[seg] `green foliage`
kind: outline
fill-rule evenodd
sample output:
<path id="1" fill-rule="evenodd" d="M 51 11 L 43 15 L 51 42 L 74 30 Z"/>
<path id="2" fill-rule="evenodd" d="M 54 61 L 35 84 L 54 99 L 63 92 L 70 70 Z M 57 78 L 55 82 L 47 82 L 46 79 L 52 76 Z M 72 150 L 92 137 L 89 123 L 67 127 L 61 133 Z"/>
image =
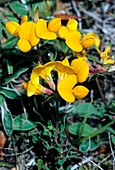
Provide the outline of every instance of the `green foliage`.
<path id="1" fill-rule="evenodd" d="M 37 124 L 33 122 L 32 123 L 29 119 L 28 121 L 27 115 L 28 117 L 27 113 L 22 113 L 24 114 L 18 115 L 18 116 L 14 118 L 14 125 L 13 130 L 24 131 L 30 130 L 34 128 L 35 128 L 35 127 Z"/>
<path id="2" fill-rule="evenodd" d="M 11 113 L 8 108 L 5 100 L 3 96 L 1 94 L 0 96 L 0 100 L 1 114 L 1 118 L 4 129 L 5 132 L 7 136 L 11 136 L 13 131 L 13 118 Z"/>

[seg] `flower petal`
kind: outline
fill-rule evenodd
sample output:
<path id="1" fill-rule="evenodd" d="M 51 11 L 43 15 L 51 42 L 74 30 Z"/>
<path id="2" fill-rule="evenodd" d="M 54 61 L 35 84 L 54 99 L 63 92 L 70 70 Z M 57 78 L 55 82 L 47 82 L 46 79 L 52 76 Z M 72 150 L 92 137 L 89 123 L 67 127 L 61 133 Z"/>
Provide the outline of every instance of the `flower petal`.
<path id="1" fill-rule="evenodd" d="M 66 43 L 68 47 L 74 51 L 79 52 L 81 52 L 83 48 L 80 42 L 81 34 L 77 31 L 73 31 L 75 32 L 71 32 L 66 35 Z"/>
<path id="2" fill-rule="evenodd" d="M 37 37 L 36 34 L 35 30 L 36 26 L 35 22 L 34 24 L 33 22 L 31 25 L 30 35 L 29 36 L 29 40 L 31 44 L 31 46 L 34 46 L 38 44 L 40 40 L 41 39 Z"/>
<path id="3" fill-rule="evenodd" d="M 18 33 L 16 31 L 20 26 L 17 22 L 9 21 L 7 22 L 6 23 L 6 28 L 10 34 L 12 34 L 14 36 L 18 36 Z"/>
<path id="4" fill-rule="evenodd" d="M 90 34 L 94 36 L 95 40 L 95 44 L 98 48 L 100 44 L 100 39 L 98 35 L 93 32 L 91 33 Z"/>
<path id="5" fill-rule="evenodd" d="M 65 38 L 66 36 L 69 32 L 69 31 L 65 26 L 61 26 L 58 33 L 60 34 L 58 35 L 62 38 Z"/>
<path id="6" fill-rule="evenodd" d="M 82 83 L 83 82 L 86 80 L 89 74 L 89 68 L 88 63 L 84 60 L 78 59 L 74 59 L 73 61 L 72 59 L 71 65 L 74 69 L 78 79 L 78 82 Z"/>
<path id="7" fill-rule="evenodd" d="M 22 39 L 28 40 L 30 42 L 31 46 L 33 46 L 37 45 L 40 40 L 40 39 L 36 37 L 35 28 L 36 28 L 36 24 L 33 22 L 24 22 L 20 27 L 20 29 L 18 31 L 19 37 Z"/>
<path id="8" fill-rule="evenodd" d="M 74 75 L 75 73 L 74 69 L 70 66 L 63 65 L 63 62 L 62 64 L 63 60 L 62 62 L 58 61 L 56 61 L 55 64 L 55 70 L 57 71 L 58 75 L 58 84 L 60 81 L 61 80 L 68 76 L 69 75 Z"/>
<path id="9" fill-rule="evenodd" d="M 87 34 L 82 38 L 81 43 L 84 48 L 90 48 L 95 42 L 95 38 L 92 34 L 88 33 L 90 34 Z"/>
<path id="10" fill-rule="evenodd" d="M 26 15 L 24 15 L 21 20 L 21 24 L 28 21 L 28 16 Z"/>
<path id="11" fill-rule="evenodd" d="M 28 41 L 24 39 L 19 39 L 17 43 L 18 48 L 23 52 L 27 52 L 31 49 L 31 45 L 30 45 L 29 41 Z"/>
<path id="12" fill-rule="evenodd" d="M 65 58 L 62 62 L 63 65 L 69 66 L 70 65 L 68 59 L 69 58 Z"/>
<path id="13" fill-rule="evenodd" d="M 36 24 L 36 34 L 38 38 L 40 38 L 50 40 L 56 39 L 57 37 L 55 33 L 48 31 L 47 26 L 47 24 L 45 20 L 43 19 L 39 19 L 37 23 Z"/>
<path id="14" fill-rule="evenodd" d="M 89 92 L 89 91 L 86 87 L 80 85 L 76 86 L 73 90 L 73 93 L 76 99 L 81 99 L 85 97 L 86 97 Z"/>
<path id="15" fill-rule="evenodd" d="M 75 98 L 73 94 L 72 93 L 72 88 L 74 87 L 77 82 L 76 77 L 75 75 L 70 75 L 68 76 L 62 80 L 60 82 L 57 86 L 57 89 L 59 94 L 65 101 L 70 102 L 74 102 L 75 100 Z"/>
<path id="16" fill-rule="evenodd" d="M 61 19 L 59 18 L 55 18 L 51 20 L 48 24 L 48 30 L 52 32 L 57 32 L 61 26 Z"/>
<path id="17" fill-rule="evenodd" d="M 42 90 L 43 90 L 43 86 L 39 84 L 40 85 L 35 86 L 37 85 L 35 85 L 30 81 L 29 81 L 27 89 L 27 96 L 29 97 L 33 95 L 39 95 L 43 93 Z"/>
<path id="18" fill-rule="evenodd" d="M 69 21 L 67 23 L 66 27 L 71 31 L 76 31 L 77 30 L 78 22 L 74 19 L 69 19 Z"/>

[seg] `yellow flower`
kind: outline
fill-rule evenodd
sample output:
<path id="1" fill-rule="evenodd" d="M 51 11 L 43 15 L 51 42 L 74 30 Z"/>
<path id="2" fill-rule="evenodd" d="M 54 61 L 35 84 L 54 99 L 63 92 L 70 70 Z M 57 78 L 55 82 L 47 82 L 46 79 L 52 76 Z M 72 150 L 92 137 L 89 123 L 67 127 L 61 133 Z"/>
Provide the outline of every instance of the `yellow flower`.
<path id="1" fill-rule="evenodd" d="M 23 82 L 22 84 L 27 92 L 27 96 L 29 97 L 33 95 L 49 94 L 54 94 L 52 93 L 54 92 L 49 89 L 44 87 L 40 84 L 35 85 L 37 84 L 33 84 L 33 82 L 31 80 L 27 83 Z"/>
<path id="2" fill-rule="evenodd" d="M 76 31 L 72 32 L 71 32 L 66 35 L 65 41 L 68 47 L 74 51 L 77 52 L 81 52 L 83 48 L 80 41 L 81 37 L 81 36 L 80 32 Z"/>
<path id="3" fill-rule="evenodd" d="M 61 19 L 59 18 L 55 18 L 51 20 L 48 24 L 48 30 L 52 32 L 57 32 L 61 26 Z"/>
<path id="4" fill-rule="evenodd" d="M 84 60 L 78 59 L 74 59 L 73 61 L 72 59 L 71 65 L 74 69 L 77 76 L 77 81 L 81 83 L 85 81 L 87 78 L 89 74 L 89 67 L 88 63 Z"/>
<path id="5" fill-rule="evenodd" d="M 81 85 L 79 85 L 75 87 L 72 92 L 73 92 L 74 95 L 76 99 L 81 99 L 85 97 L 86 97 L 89 92 L 89 90 L 85 87 Z"/>
<path id="6" fill-rule="evenodd" d="M 81 41 L 81 43 L 84 48 L 88 48 L 92 46 L 95 42 L 95 38 L 94 35 L 91 34 L 93 33 L 89 33 L 89 34 L 84 35 Z"/>
<path id="7" fill-rule="evenodd" d="M 59 35 L 60 37 L 65 39 L 65 42 L 69 48 L 77 52 L 83 51 L 82 50 L 82 46 L 80 41 L 81 37 L 80 31 L 79 33 L 77 30 L 78 22 L 74 19 L 69 19 L 69 21 L 68 21 L 66 26 L 61 26 L 59 30 Z"/>
<path id="8" fill-rule="evenodd" d="M 8 21 L 7 23 L 6 21 L 6 28 L 9 33 L 14 36 L 18 36 L 18 31 L 20 27 L 20 24 L 16 22 L 12 21 Z M 28 19 L 27 15 L 26 15 L 22 17 L 21 24 L 27 21 Z"/>
<path id="9" fill-rule="evenodd" d="M 55 61 L 55 70 L 57 71 L 58 75 L 58 83 L 63 79 L 69 75 L 71 75 L 75 74 L 75 73 L 74 69 L 70 66 L 67 58 L 65 58 L 62 62 L 60 61 Z"/>
<path id="10" fill-rule="evenodd" d="M 18 42 L 17 43 L 18 48 L 22 51 L 24 52 L 28 52 L 31 48 L 38 44 L 40 40 L 40 38 L 36 37 L 35 28 L 36 28 L 36 24 L 33 22 L 24 22 L 20 27 L 20 29 L 18 31 L 19 38 L 20 38 Z"/>
<path id="11" fill-rule="evenodd" d="M 75 86 L 77 82 L 76 75 L 68 75 L 67 77 L 60 81 L 60 82 L 57 87 L 58 92 L 59 94 L 65 101 L 70 102 L 74 102 L 76 98 L 77 99 L 81 99 L 85 97 L 87 95 L 89 91 L 86 87 L 82 86 L 78 86 L 74 87 Z"/>
<path id="12" fill-rule="evenodd" d="M 78 26 L 78 22 L 74 19 L 69 19 L 69 21 L 67 23 L 66 27 L 67 27 L 69 31 L 76 31 Z"/>
<path id="13" fill-rule="evenodd" d="M 93 35 L 95 39 L 95 43 L 94 43 L 96 46 L 97 47 L 101 46 L 100 45 L 100 39 L 98 35 L 93 32 L 89 34 L 92 35 Z"/>
<path id="14" fill-rule="evenodd" d="M 61 26 L 59 30 L 59 35 L 60 37 L 65 39 L 66 35 L 70 32 L 67 27 L 63 26 Z"/>
<path id="15" fill-rule="evenodd" d="M 55 90 L 55 85 L 52 78 L 51 73 L 52 70 L 54 70 L 55 66 L 54 62 L 48 62 L 48 63 L 44 65 L 44 66 L 40 64 L 36 67 L 33 69 L 32 73 L 31 77 L 32 76 L 31 78 L 35 85 L 36 84 L 37 84 L 39 78 L 37 77 L 40 77 L 44 79 L 48 84 L 50 87 L 51 88 L 54 90 Z"/>
<path id="16" fill-rule="evenodd" d="M 61 19 L 59 18 L 55 18 L 51 20 L 48 24 L 47 26 L 47 22 L 43 19 L 39 19 L 36 24 L 36 34 L 38 38 L 40 38 L 50 40 L 56 39 L 57 37 L 56 33 L 53 32 L 57 32 L 59 29 L 61 25 Z"/>
<path id="17" fill-rule="evenodd" d="M 105 50 L 105 51 L 100 53 L 100 55 L 101 59 L 104 64 L 115 64 L 115 60 L 111 58 L 108 54 L 110 51 L 110 46 L 108 46 Z"/>

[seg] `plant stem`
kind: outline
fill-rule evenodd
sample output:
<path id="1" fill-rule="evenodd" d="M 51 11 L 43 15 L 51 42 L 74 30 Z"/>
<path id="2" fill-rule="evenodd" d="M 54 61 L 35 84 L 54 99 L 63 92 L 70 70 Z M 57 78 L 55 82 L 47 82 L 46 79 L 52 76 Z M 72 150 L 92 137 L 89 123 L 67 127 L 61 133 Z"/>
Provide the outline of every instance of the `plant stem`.
<path id="1" fill-rule="evenodd" d="M 115 121 L 115 120 L 113 120 L 107 124 L 93 133 L 90 135 L 86 137 L 81 139 L 80 141 L 81 143 L 86 140 L 90 139 L 102 133 L 108 129 Z"/>
<path id="2" fill-rule="evenodd" d="M 56 95 L 56 130 L 57 132 L 59 127 L 58 116 L 59 112 L 59 108 L 58 95 Z"/>
<path id="3" fill-rule="evenodd" d="M 40 51 L 39 44 L 37 44 L 37 49 L 39 61 L 42 65 L 43 63 Z"/>
<path id="4" fill-rule="evenodd" d="M 92 99 L 91 101 L 88 108 L 83 121 L 80 128 L 79 135 L 79 139 L 81 139 L 83 132 L 83 131 L 85 127 L 86 122 L 88 117 L 89 110 L 92 103 Z"/>
<path id="5" fill-rule="evenodd" d="M 107 104 L 104 96 L 102 90 L 98 79 L 96 75 L 95 79 L 99 92 L 103 101 L 105 105 L 106 109 L 108 109 L 108 105 Z"/>

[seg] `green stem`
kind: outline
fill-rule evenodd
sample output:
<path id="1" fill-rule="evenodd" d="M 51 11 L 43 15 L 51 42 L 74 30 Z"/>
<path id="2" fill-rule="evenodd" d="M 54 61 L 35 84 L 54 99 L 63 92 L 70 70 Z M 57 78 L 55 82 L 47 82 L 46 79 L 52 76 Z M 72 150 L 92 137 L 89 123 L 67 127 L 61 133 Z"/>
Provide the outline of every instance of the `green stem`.
<path id="1" fill-rule="evenodd" d="M 93 133 L 90 135 L 86 137 L 81 139 L 80 141 L 81 143 L 86 140 L 90 139 L 102 133 L 108 129 L 115 121 L 115 120 L 113 120 L 107 124 Z"/>
<path id="2" fill-rule="evenodd" d="M 90 107 L 91 107 L 92 101 L 91 101 L 88 108 L 83 121 L 80 128 L 79 135 L 79 139 L 81 139 L 85 126 L 87 120 Z"/>
<path id="3" fill-rule="evenodd" d="M 99 92 L 103 101 L 105 105 L 106 109 L 108 109 L 108 105 L 107 104 L 104 96 L 100 85 L 99 82 L 98 78 L 97 77 L 96 75 L 95 79 Z"/>
<path id="4" fill-rule="evenodd" d="M 59 108 L 58 95 L 56 95 L 56 131 L 58 131 L 59 125 L 58 119 L 59 117 L 58 116 L 59 112 Z"/>

